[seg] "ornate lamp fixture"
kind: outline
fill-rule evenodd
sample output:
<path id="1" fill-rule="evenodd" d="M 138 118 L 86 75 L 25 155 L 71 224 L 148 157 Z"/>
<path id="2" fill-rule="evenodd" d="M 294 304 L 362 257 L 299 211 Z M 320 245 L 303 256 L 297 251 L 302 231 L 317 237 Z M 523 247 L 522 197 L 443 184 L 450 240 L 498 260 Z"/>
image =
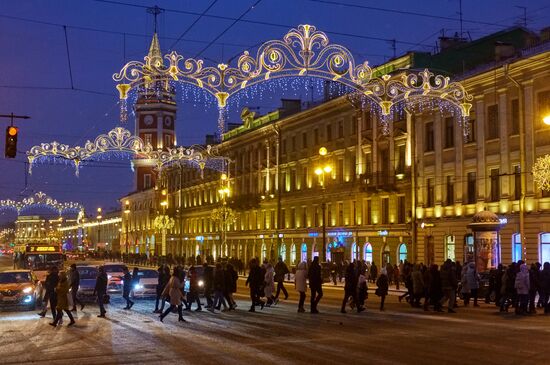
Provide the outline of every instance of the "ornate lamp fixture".
<path id="1" fill-rule="evenodd" d="M 534 181 L 539 188 L 546 191 L 550 191 L 550 155 L 545 155 L 538 158 L 533 166 L 532 171 Z"/>
<path id="2" fill-rule="evenodd" d="M 154 228 L 161 231 L 162 235 L 162 239 L 161 254 L 162 256 L 166 256 L 166 235 L 167 231 L 173 228 L 175 224 L 175 219 L 165 215 L 160 215 L 154 218 L 153 224 Z"/>

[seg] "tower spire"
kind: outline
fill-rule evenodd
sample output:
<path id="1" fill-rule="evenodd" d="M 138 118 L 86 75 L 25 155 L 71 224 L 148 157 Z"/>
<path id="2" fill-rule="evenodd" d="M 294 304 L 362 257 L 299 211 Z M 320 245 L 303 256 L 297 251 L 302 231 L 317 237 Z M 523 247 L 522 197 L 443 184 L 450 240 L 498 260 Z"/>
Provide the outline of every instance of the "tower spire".
<path id="1" fill-rule="evenodd" d="M 161 51 L 157 33 L 157 24 L 158 26 L 157 19 L 158 15 L 162 13 L 164 10 L 156 5 L 153 7 L 149 7 L 146 11 L 154 16 L 154 33 L 153 38 L 151 42 L 148 54 L 149 59 L 151 63 L 155 65 L 159 65 L 163 63 L 162 57 L 162 53 Z"/>

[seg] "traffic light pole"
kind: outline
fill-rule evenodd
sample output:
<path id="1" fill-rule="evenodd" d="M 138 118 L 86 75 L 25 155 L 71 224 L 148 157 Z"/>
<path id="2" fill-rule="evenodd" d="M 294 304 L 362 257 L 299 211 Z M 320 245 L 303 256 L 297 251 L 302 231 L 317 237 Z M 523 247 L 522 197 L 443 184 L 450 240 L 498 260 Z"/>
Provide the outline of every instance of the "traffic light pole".
<path id="1" fill-rule="evenodd" d="M 16 115 L 12 112 L 11 114 L 4 114 L 0 115 L 0 117 L 5 118 L 10 118 L 10 126 L 6 127 L 5 148 L 5 158 L 15 158 L 17 153 L 18 128 L 14 126 L 14 119 L 28 119 L 31 117 L 20 115 Z"/>
<path id="2" fill-rule="evenodd" d="M 13 111 L 12 113 L 8 114 L 2 114 L 1 113 L 0 118 L 10 118 L 11 122 L 11 126 L 13 126 L 14 120 L 15 119 L 30 119 L 30 116 L 22 115 L 14 115 Z"/>

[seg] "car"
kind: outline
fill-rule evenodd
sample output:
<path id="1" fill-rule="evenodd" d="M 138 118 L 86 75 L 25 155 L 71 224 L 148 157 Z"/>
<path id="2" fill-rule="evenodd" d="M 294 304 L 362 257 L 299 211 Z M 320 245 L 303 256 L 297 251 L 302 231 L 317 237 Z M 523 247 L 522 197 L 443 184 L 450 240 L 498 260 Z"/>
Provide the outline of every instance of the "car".
<path id="1" fill-rule="evenodd" d="M 118 294 L 122 293 L 122 278 L 124 274 L 122 269 L 127 266 L 123 263 L 107 263 L 103 265 L 103 266 L 107 275 L 108 280 L 107 291 L 108 294 Z"/>
<path id="2" fill-rule="evenodd" d="M 96 279 L 98 274 L 98 269 L 96 266 L 88 265 L 77 265 L 77 270 L 80 276 L 80 283 L 79 288 L 77 293 L 77 297 L 80 301 L 85 302 L 95 302 L 96 298 L 94 291 L 96 283 Z"/>
<path id="3" fill-rule="evenodd" d="M 34 310 L 40 297 L 41 287 L 40 282 L 31 270 L 10 270 L 8 271 L 0 272 L 0 306 L 4 307 L 23 307 L 29 310 Z"/>
<path id="4" fill-rule="evenodd" d="M 198 281 L 199 291 L 199 295 L 204 295 L 204 267 L 201 265 L 193 265 L 195 266 L 191 266 L 194 268 L 197 275 Z M 184 291 L 188 293 L 190 290 L 189 270 L 191 267 L 186 271 L 186 274 L 184 286 Z M 210 266 L 211 270 L 212 268 L 212 273 L 214 273 L 215 267 L 211 265 Z"/>
<path id="5" fill-rule="evenodd" d="M 156 297 L 156 289 L 158 282 L 159 274 L 157 270 L 151 269 L 141 269 L 138 271 L 138 275 L 139 281 L 134 286 L 131 290 L 130 294 L 132 298 Z"/>

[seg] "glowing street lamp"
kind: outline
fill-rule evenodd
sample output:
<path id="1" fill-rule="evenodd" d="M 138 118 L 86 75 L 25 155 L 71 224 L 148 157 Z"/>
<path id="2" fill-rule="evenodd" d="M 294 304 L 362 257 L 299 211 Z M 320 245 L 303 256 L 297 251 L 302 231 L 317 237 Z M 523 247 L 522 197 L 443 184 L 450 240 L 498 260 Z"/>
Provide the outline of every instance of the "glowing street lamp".
<path id="1" fill-rule="evenodd" d="M 316 167 L 314 171 L 319 178 L 319 183 L 323 191 L 322 214 L 322 256 L 323 262 L 326 262 L 326 209 L 326 202 L 324 201 L 325 181 L 325 174 L 330 174 L 332 171 L 332 167 L 329 163 L 325 163 L 320 166 Z M 321 147 L 319 150 L 319 154 L 323 159 L 328 153 L 327 147 Z"/>
<path id="2" fill-rule="evenodd" d="M 98 221 L 98 233 L 97 244 L 101 243 L 100 242 L 101 226 L 102 213 L 102 209 L 103 208 L 99 207 L 97 209 L 97 217 L 96 217 Z"/>
<path id="3" fill-rule="evenodd" d="M 544 124 L 549 125 L 550 125 L 550 115 L 547 115 L 543 117 L 543 120 Z"/>
<path id="4" fill-rule="evenodd" d="M 124 213 L 126 217 L 126 225 L 125 223 L 126 229 L 126 237 L 125 241 L 126 249 L 126 253 L 128 256 L 129 250 L 129 219 L 130 207 L 130 203 L 127 199 L 125 202 L 125 206 Z"/>

